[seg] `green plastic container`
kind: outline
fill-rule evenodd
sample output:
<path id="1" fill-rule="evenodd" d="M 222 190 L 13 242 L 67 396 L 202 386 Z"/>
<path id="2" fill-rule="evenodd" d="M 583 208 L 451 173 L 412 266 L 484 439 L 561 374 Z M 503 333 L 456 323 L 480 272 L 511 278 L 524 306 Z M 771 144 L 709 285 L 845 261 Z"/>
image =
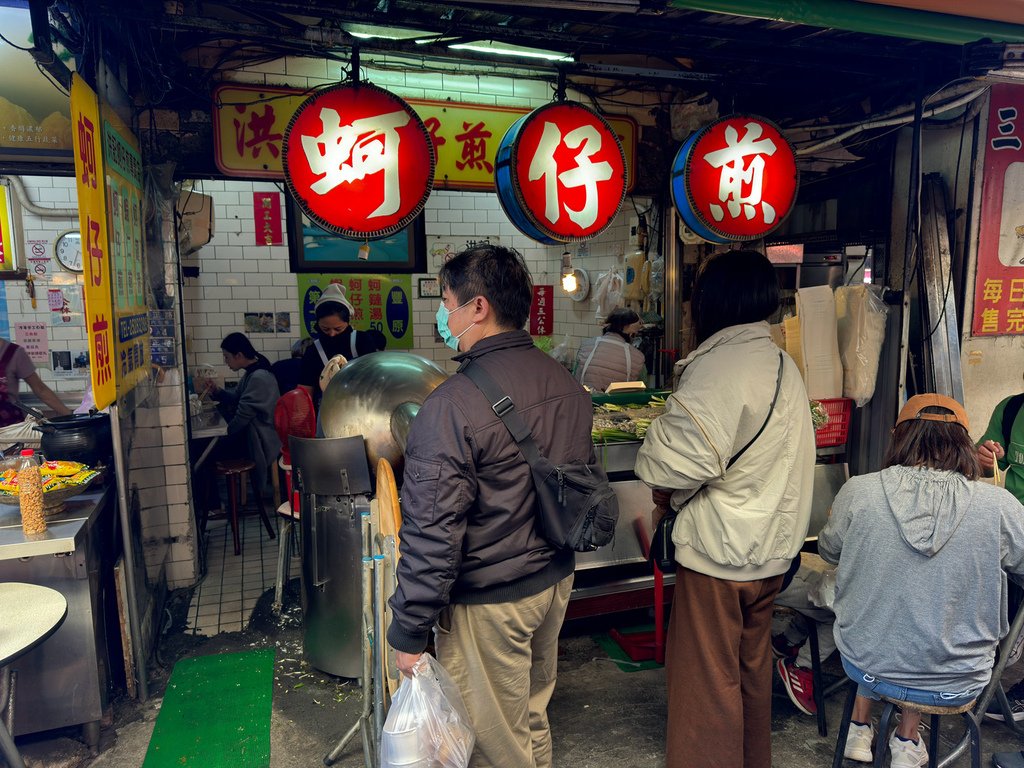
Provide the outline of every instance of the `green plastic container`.
<path id="1" fill-rule="evenodd" d="M 592 400 L 595 405 L 615 404 L 618 405 L 646 405 L 650 403 L 652 397 L 656 395 L 665 398 L 673 391 L 669 389 L 649 389 L 644 391 L 634 392 L 609 394 L 599 393 L 592 393 Z"/>

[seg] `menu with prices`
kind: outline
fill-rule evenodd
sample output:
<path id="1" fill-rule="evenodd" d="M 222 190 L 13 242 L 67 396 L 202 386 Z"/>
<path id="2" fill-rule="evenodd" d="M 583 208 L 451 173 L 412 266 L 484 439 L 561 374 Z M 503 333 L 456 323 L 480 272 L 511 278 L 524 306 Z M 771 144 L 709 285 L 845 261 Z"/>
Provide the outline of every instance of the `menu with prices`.
<path id="1" fill-rule="evenodd" d="M 150 320 L 150 331 L 151 359 L 153 364 L 163 367 L 175 367 L 177 363 L 175 343 L 175 315 L 174 310 L 153 310 L 149 312 Z"/>
<path id="2" fill-rule="evenodd" d="M 38 364 L 49 364 L 49 351 L 46 323 L 32 322 L 26 323 L 15 323 L 15 336 L 14 341 L 25 350 L 32 362 Z"/>
<path id="3" fill-rule="evenodd" d="M 305 273 L 297 275 L 302 337 L 312 336 L 315 331 L 315 304 L 323 291 L 333 281 L 345 286 L 346 295 L 352 306 L 351 324 L 357 331 L 372 328 L 380 331 L 386 337 L 388 350 L 412 349 L 412 317 L 410 303 L 412 275 L 360 274 L 326 274 Z"/>

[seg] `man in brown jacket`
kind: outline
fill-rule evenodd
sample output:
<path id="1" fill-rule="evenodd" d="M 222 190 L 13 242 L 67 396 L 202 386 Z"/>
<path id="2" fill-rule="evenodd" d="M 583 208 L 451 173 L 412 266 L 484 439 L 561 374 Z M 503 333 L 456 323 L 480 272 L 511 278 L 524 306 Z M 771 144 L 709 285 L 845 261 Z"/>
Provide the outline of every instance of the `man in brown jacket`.
<path id="1" fill-rule="evenodd" d="M 388 636 L 400 669 L 409 676 L 434 630 L 437 658 L 458 684 L 477 735 L 470 767 L 550 768 L 551 740 L 546 711 L 556 680 L 557 640 L 570 595 L 575 564 L 572 550 L 557 550 L 536 532 L 534 487 L 529 465 L 485 396 L 467 376 L 456 374 L 440 385 L 424 403 L 411 428 L 406 451 L 402 498 L 403 518 L 397 591 L 390 602 L 394 617 Z M 439 333 L 449 346 L 459 349 L 458 361 L 478 365 L 509 395 L 541 451 L 557 464 L 575 460 L 592 460 L 592 405 L 589 396 L 559 363 L 536 348 L 524 329 L 531 301 L 531 277 L 520 255 L 511 249 L 489 245 L 463 251 L 443 266 L 439 275 L 443 301 L 437 313 Z"/>

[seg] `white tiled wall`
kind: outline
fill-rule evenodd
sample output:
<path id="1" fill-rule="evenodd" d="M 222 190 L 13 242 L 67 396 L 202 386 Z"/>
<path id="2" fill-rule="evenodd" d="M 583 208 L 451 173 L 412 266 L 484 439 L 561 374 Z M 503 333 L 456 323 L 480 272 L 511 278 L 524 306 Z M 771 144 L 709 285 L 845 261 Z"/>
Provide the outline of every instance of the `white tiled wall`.
<path id="1" fill-rule="evenodd" d="M 26 243 L 33 240 L 45 241 L 46 255 L 50 257 L 47 274 L 42 276 L 36 275 L 35 285 L 36 307 L 33 308 L 24 281 L 8 281 L 4 283 L 12 340 L 17 322 L 42 322 L 48 326 L 50 351 L 70 351 L 76 354 L 88 348 L 83 315 L 78 316 L 78 324 L 51 327 L 51 314 L 47 301 L 47 289 L 51 287 L 77 285 L 78 298 L 81 303 L 82 275 L 69 272 L 60 268 L 53 253 L 54 243 L 58 235 L 68 230 L 79 228 L 77 216 L 77 201 L 74 177 L 23 176 L 22 179 L 31 202 L 42 208 L 69 209 L 76 211 L 73 217 L 41 217 L 22 209 L 21 224 L 23 236 L 21 259 L 25 258 Z M 71 393 L 78 394 L 88 389 L 88 378 L 55 379 L 51 364 L 37 364 L 38 373 L 45 383 L 56 392 L 66 395 L 64 399 L 72 400 Z"/>
<path id="2" fill-rule="evenodd" d="M 270 183 L 231 181 L 202 181 L 196 188 L 214 199 L 215 237 L 193 257 L 201 269 L 198 278 L 184 280 L 183 305 L 190 365 L 214 365 L 225 379 L 235 378 L 223 364 L 219 344 L 228 333 L 244 330 L 244 312 L 270 311 L 291 313 L 291 332 L 286 334 L 249 334 L 254 346 L 272 361 L 287 357 L 292 343 L 300 337 L 300 323 L 296 276 L 290 272 L 287 246 L 253 246 L 255 227 L 252 191 L 276 191 Z M 568 334 L 571 348 L 577 349 L 581 340 L 601 333 L 592 299 L 574 303 L 560 289 L 560 262 L 563 246 L 543 246 L 519 233 L 506 217 L 494 193 L 434 191 L 426 203 L 425 220 L 429 268 L 434 271 L 440 264 L 438 254 L 463 250 L 469 242 L 487 240 L 517 249 L 524 257 L 536 284 L 555 285 L 555 306 L 552 341 L 557 344 Z M 570 247 L 576 266 L 586 269 L 593 279 L 618 261 L 628 248 L 628 224 L 624 212 L 602 235 L 589 243 L 589 256 L 575 259 L 576 246 Z M 415 296 L 417 279 L 426 275 L 413 275 L 413 351 L 453 369 L 450 350 L 433 340 L 437 299 L 420 299 Z"/>

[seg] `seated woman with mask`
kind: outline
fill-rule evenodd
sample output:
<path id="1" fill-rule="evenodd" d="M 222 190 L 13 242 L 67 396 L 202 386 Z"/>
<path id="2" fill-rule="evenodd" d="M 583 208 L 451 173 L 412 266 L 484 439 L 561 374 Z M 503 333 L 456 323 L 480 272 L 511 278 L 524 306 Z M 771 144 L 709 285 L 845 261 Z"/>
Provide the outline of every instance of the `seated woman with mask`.
<path id="1" fill-rule="evenodd" d="M 373 329 L 358 331 L 350 325 L 354 309 L 346 297 L 344 286 L 334 282 L 325 289 L 315 305 L 315 315 L 317 323 L 317 335 L 303 356 L 298 386 L 305 388 L 312 396 L 318 408 L 321 392 L 320 382 L 322 373 L 330 360 L 337 355 L 343 356 L 347 361 L 366 354 L 383 350 L 386 345 L 386 338 L 380 331 Z"/>
<path id="2" fill-rule="evenodd" d="M 641 319 L 635 311 L 620 307 L 609 313 L 602 335 L 583 342 L 578 352 L 573 374 L 580 383 L 602 393 L 613 382 L 634 381 L 646 378 L 644 355 L 629 342 L 642 327 Z"/>

